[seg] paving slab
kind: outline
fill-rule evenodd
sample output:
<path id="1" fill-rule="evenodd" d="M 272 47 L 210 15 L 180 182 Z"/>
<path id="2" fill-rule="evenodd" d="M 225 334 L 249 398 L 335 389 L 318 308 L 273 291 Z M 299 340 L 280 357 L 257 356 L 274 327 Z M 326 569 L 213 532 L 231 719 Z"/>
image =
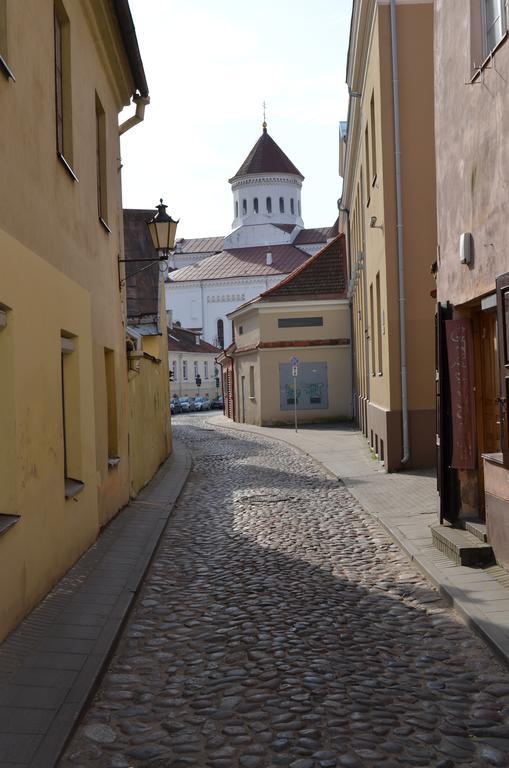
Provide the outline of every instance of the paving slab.
<path id="1" fill-rule="evenodd" d="M 509 667 L 509 611 L 505 609 L 509 598 L 509 581 L 506 573 L 499 565 L 482 569 L 457 565 L 447 558 L 432 545 L 430 526 L 438 522 L 438 498 L 435 475 L 432 470 L 414 470 L 389 474 L 372 455 L 366 440 L 360 431 L 348 424 L 303 426 L 296 432 L 291 428 L 262 427 L 236 423 L 222 415 L 214 415 L 208 422 L 214 426 L 253 433 L 276 439 L 293 446 L 314 459 L 341 480 L 363 508 L 377 519 L 391 537 L 415 564 L 436 586 L 444 597 L 453 605 L 465 622 L 486 641 L 504 664 Z M 497 603 L 502 609 L 496 610 Z"/>
<path id="2" fill-rule="evenodd" d="M 40 604 L 0 646 L 0 768 L 52 768 L 56 763 L 104 668 L 172 511 L 188 477 L 191 466 L 190 454 L 182 444 L 175 440 L 173 453 L 138 497 L 118 514 L 89 549 Z"/>

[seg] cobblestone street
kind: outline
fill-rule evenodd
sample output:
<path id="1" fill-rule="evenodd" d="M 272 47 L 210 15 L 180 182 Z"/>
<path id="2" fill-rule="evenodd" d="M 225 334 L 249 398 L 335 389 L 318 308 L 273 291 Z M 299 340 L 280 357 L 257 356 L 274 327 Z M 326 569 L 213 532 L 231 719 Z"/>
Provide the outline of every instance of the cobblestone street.
<path id="1" fill-rule="evenodd" d="M 61 768 L 121 768 L 144 765 L 160 768 L 269 768 L 276 765 L 297 768 L 374 768 L 484 766 L 509 766 L 509 676 L 494 660 L 485 646 L 462 624 L 372 518 L 360 508 L 348 491 L 311 459 L 274 440 L 212 427 L 205 416 L 195 414 L 174 419 L 174 433 L 188 445 L 193 457 L 193 471 L 166 530 L 108 670 L 86 714 L 60 762 Z"/>

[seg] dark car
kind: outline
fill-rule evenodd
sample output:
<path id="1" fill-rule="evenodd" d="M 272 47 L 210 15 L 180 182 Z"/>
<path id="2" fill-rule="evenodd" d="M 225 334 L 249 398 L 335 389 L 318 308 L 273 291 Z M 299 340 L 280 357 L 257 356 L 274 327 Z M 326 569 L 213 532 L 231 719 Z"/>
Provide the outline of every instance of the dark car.
<path id="1" fill-rule="evenodd" d="M 223 396 L 221 395 L 214 399 L 211 403 L 211 408 L 216 409 L 223 409 Z"/>
<path id="2" fill-rule="evenodd" d="M 211 406 L 211 402 L 208 397 L 200 396 L 195 399 L 195 410 L 200 411 L 210 410 Z"/>
<path id="3" fill-rule="evenodd" d="M 180 413 L 182 412 L 182 408 L 180 404 L 180 401 L 178 397 L 177 397 L 170 399 L 170 410 L 172 414 Z"/>

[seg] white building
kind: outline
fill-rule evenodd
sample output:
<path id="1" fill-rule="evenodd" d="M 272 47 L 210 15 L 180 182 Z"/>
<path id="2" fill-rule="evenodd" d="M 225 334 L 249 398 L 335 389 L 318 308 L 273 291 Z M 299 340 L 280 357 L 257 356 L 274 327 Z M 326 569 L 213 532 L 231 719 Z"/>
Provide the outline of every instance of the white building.
<path id="1" fill-rule="evenodd" d="M 178 240 L 173 255 L 174 271 L 170 273 L 166 285 L 166 306 L 172 310 L 173 318 L 184 327 L 201 331 L 206 341 L 220 347 L 227 347 L 232 341 L 231 325 L 226 316 L 240 305 L 270 288 L 307 260 L 337 234 L 337 226 L 314 229 L 304 229 L 301 206 L 301 190 L 304 177 L 271 137 L 264 122 L 262 134 L 237 172 L 229 181 L 232 187 L 234 215 L 231 232 L 227 236 L 184 240 Z"/>
<path id="2" fill-rule="evenodd" d="M 220 395 L 219 367 L 216 362 L 216 358 L 220 354 L 220 350 L 201 339 L 200 334 L 180 327 L 170 321 L 168 329 L 168 353 L 170 377 L 170 389 L 171 395 L 184 396 L 192 396 L 203 395 L 212 399 Z M 195 383 L 198 375 L 200 379 L 200 387 Z"/>

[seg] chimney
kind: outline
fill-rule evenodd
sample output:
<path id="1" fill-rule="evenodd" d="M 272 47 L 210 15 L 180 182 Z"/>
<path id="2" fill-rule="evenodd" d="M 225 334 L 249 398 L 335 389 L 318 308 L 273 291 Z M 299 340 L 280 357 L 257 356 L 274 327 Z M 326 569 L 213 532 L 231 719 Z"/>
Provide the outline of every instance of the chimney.
<path id="1" fill-rule="evenodd" d="M 272 265 L 273 261 L 272 252 L 268 251 L 267 251 L 266 256 L 266 265 L 268 266 Z"/>
<path id="2" fill-rule="evenodd" d="M 196 333 L 195 336 L 195 341 L 196 345 L 200 345 L 200 333 Z"/>
<path id="3" fill-rule="evenodd" d="M 169 329 L 171 330 L 173 327 L 173 323 L 172 316 L 173 310 L 168 310 L 166 311 L 167 317 L 167 324 Z"/>

